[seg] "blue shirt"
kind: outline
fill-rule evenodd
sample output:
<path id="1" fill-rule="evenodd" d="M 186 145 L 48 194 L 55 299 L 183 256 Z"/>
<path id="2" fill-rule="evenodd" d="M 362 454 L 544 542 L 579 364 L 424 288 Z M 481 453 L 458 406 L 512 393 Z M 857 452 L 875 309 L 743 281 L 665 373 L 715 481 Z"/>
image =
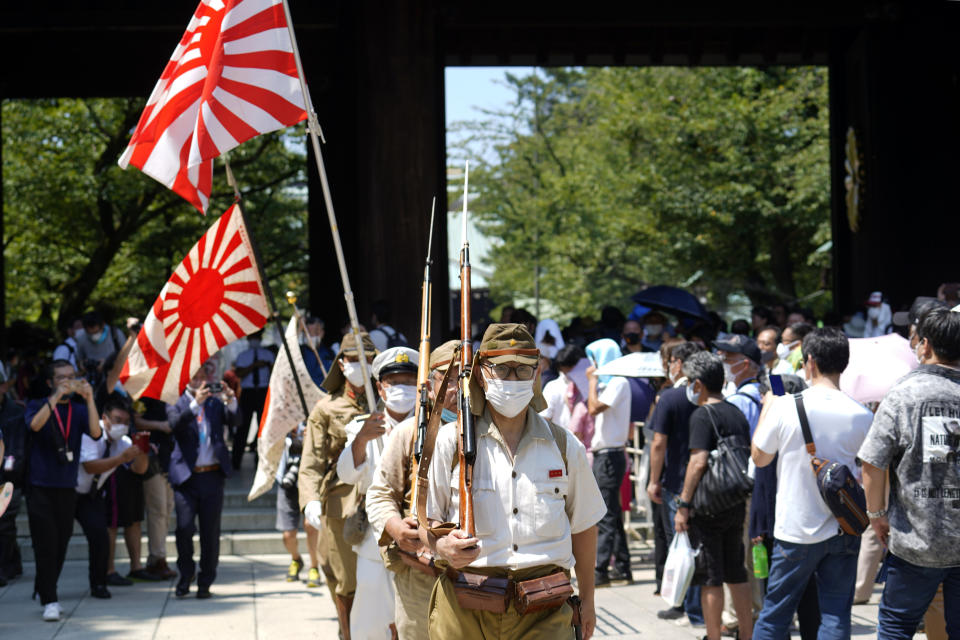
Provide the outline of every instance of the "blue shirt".
<path id="1" fill-rule="evenodd" d="M 62 463 L 57 453 L 57 449 L 63 440 L 57 420 L 52 414 L 38 432 L 31 432 L 32 442 L 29 467 L 29 483 L 34 486 L 57 488 L 75 488 L 78 476 L 82 436 L 89 433 L 88 411 L 85 403 L 71 401 L 72 411 L 69 434 L 67 441 L 67 450 L 73 453 L 71 462 Z M 24 416 L 28 431 L 30 422 L 46 403 L 47 399 L 31 400 L 27 405 Z M 70 412 L 67 404 L 58 404 L 53 407 L 59 414 L 65 430 Z"/>
<path id="2" fill-rule="evenodd" d="M 630 420 L 633 422 L 645 422 L 649 414 L 651 405 L 655 396 L 655 392 L 646 379 L 642 378 L 629 377 L 627 379 L 629 383 L 631 395 L 631 411 Z"/>
<path id="3" fill-rule="evenodd" d="M 330 349 L 324 345 L 320 344 L 317 347 L 317 352 L 321 358 L 319 362 L 313 351 L 307 346 L 301 346 L 301 352 L 306 367 L 312 379 L 317 386 L 321 385 L 325 377 L 323 370 L 330 371 L 334 359 L 334 355 Z M 322 360 L 323 368 L 321 368 L 321 362 Z"/>
<path id="4" fill-rule="evenodd" d="M 681 493 L 683 485 L 687 463 L 689 459 L 689 419 L 697 407 L 686 399 L 686 386 L 681 386 L 662 391 L 650 421 L 651 429 L 656 433 L 660 433 L 668 437 L 661 481 L 663 488 L 675 494 Z"/>
<path id="5" fill-rule="evenodd" d="M 754 380 L 750 380 L 738 387 L 736 392 L 730 395 L 725 398 L 726 402 L 734 405 L 742 412 L 750 427 L 750 436 L 752 437 L 757 426 L 762 404 L 762 397 L 759 384 Z"/>

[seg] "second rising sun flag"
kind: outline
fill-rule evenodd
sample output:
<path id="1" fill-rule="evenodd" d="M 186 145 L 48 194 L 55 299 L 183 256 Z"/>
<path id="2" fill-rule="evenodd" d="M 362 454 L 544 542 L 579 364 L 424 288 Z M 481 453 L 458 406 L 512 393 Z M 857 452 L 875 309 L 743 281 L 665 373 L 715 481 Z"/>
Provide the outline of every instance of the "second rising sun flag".
<path id="1" fill-rule="evenodd" d="M 145 396 L 172 404 L 177 401 L 191 377 L 210 356 L 232 341 L 261 329 L 268 319 L 268 307 L 248 234 L 238 207 L 234 204 L 194 245 L 163 288 L 146 319 L 121 373 L 120 380 L 133 398 Z"/>

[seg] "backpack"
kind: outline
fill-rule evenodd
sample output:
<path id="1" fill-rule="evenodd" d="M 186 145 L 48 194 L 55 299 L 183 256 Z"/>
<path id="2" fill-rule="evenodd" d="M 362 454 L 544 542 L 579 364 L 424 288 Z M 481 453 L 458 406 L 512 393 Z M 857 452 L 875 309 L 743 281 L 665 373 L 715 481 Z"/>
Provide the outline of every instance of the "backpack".
<path id="1" fill-rule="evenodd" d="M 397 330 L 389 330 L 385 325 L 379 327 L 375 330 L 384 334 L 387 338 L 387 348 L 409 346 L 406 340 Z"/>
<path id="2" fill-rule="evenodd" d="M 794 398 L 807 450 L 811 457 L 811 466 L 816 478 L 818 490 L 822 498 L 838 522 L 842 530 L 849 535 L 860 536 L 869 526 L 869 519 L 866 514 L 866 504 L 864 491 L 848 467 L 840 463 L 818 458 L 810 429 L 801 394 L 795 394 Z"/>

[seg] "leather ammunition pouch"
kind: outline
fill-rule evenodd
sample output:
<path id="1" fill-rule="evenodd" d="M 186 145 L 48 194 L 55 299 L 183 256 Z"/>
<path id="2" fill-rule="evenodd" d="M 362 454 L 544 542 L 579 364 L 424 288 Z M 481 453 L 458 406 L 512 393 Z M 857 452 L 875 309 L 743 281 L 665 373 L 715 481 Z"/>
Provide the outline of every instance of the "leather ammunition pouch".
<path id="1" fill-rule="evenodd" d="M 569 577 L 564 572 L 558 572 L 542 577 L 516 583 L 516 596 L 515 605 L 517 612 L 521 615 L 542 610 L 560 608 L 574 593 Z"/>
<path id="2" fill-rule="evenodd" d="M 465 609 L 487 611 L 501 614 L 506 612 L 511 594 L 511 581 L 507 578 L 488 576 L 464 572 L 451 571 L 448 574 L 452 582 L 459 606 Z"/>

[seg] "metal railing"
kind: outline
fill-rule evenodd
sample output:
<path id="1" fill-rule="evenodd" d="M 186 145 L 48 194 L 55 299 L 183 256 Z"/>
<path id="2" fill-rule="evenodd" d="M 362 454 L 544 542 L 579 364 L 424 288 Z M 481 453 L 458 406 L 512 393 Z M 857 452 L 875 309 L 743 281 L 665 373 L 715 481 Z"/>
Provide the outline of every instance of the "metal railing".
<path id="1" fill-rule="evenodd" d="M 633 489 L 633 495 L 630 507 L 624 514 L 624 524 L 627 535 L 641 541 L 646 541 L 652 539 L 652 507 L 646 492 L 649 475 L 649 453 L 652 434 L 645 426 L 645 422 L 633 422 L 631 438 L 626 447 L 626 451 L 630 461 L 630 471 L 629 476 Z M 644 448 L 638 448 L 636 444 L 644 440 Z"/>

